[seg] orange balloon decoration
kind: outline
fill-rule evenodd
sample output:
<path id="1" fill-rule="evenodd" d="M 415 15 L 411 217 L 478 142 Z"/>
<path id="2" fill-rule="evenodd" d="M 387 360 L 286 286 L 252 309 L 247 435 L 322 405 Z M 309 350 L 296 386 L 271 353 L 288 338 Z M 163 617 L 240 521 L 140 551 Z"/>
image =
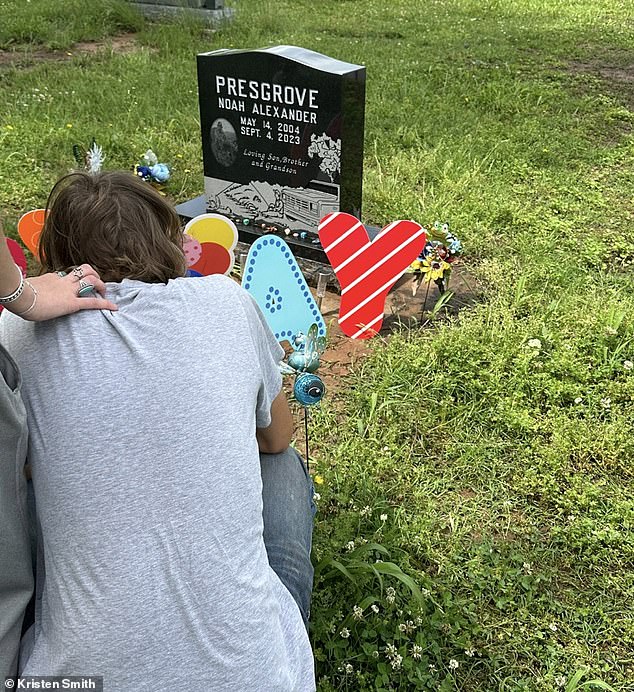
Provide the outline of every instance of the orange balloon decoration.
<path id="1" fill-rule="evenodd" d="M 26 213 L 19 219 L 17 227 L 19 235 L 24 244 L 33 255 L 37 256 L 38 252 L 39 238 L 44 225 L 46 209 L 37 209 Z"/>

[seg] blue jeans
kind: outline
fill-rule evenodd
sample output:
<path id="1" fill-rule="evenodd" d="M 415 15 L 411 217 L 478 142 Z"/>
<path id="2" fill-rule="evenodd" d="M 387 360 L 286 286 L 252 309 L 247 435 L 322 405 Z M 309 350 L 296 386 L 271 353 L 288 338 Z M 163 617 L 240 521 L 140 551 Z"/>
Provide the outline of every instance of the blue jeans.
<path id="1" fill-rule="evenodd" d="M 310 557 L 315 506 L 313 502 L 313 484 L 302 457 L 290 447 L 280 454 L 260 454 L 263 495 L 264 540 L 270 565 L 299 606 L 304 622 L 308 626 L 313 578 L 313 568 Z"/>

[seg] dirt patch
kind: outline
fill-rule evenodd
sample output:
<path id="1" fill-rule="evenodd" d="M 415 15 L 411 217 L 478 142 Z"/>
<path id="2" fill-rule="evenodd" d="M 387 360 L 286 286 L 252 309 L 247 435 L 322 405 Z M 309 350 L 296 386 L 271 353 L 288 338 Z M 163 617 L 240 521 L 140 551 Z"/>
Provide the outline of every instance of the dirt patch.
<path id="1" fill-rule="evenodd" d="M 600 79 L 606 86 L 610 92 L 630 106 L 634 106 L 634 63 L 623 66 L 616 66 L 608 64 L 600 60 L 594 60 L 590 61 L 572 61 L 568 63 L 568 70 L 574 74 L 589 75 Z"/>
<path id="2" fill-rule="evenodd" d="M 429 292 L 425 291 L 425 285 L 421 286 L 416 296 L 412 296 L 412 274 L 405 274 L 386 297 L 385 316 L 379 336 L 365 340 L 352 339 L 343 334 L 337 322 L 341 297 L 336 291 L 327 291 L 321 306 L 321 311 L 328 328 L 328 346 L 321 359 L 318 374 L 324 382 L 329 403 L 340 411 L 338 396 L 347 388 L 354 385 L 350 376 L 354 368 L 368 356 L 373 343 L 378 338 L 385 338 L 398 329 L 420 330 L 433 328 L 435 322 L 430 320 L 430 313 L 440 296 L 435 285 L 431 285 Z M 457 314 L 460 310 L 481 300 L 481 292 L 475 280 L 461 264 L 457 264 L 453 270 L 449 290 L 454 294 L 439 316 Z M 305 455 L 304 413 L 301 406 L 294 404 L 296 430 L 295 445 Z M 284 385 L 287 395 L 292 398 L 293 377 L 287 377 Z M 316 455 L 317 450 L 311 450 L 311 463 Z"/>
<path id="3" fill-rule="evenodd" d="M 585 62 L 577 61 L 573 61 L 568 64 L 569 70 L 575 73 L 591 74 L 602 78 L 609 81 L 634 85 L 634 64 L 623 67 L 616 67 L 605 64 L 598 61 Z"/>
<path id="4" fill-rule="evenodd" d="M 319 373 L 326 385 L 329 395 L 334 395 L 346 386 L 346 377 L 357 364 L 368 355 L 373 339 L 352 339 L 343 334 L 337 322 L 341 296 L 335 291 L 328 291 L 322 303 L 321 311 L 328 328 L 328 346 L 322 358 Z M 423 284 L 414 297 L 412 293 L 412 274 L 405 274 L 397 283 L 387 296 L 385 307 L 385 317 L 378 337 L 388 337 L 393 332 L 400 329 L 419 330 L 432 328 L 434 323 L 430 318 L 430 314 L 440 297 L 437 287 L 432 283 L 428 292 Z M 453 294 L 439 315 L 455 315 L 462 309 L 478 302 L 481 298 L 481 292 L 475 280 L 463 266 L 458 264 L 453 269 L 449 291 Z"/>
<path id="5" fill-rule="evenodd" d="M 114 55 L 134 52 L 141 49 L 137 34 L 129 33 L 93 42 L 80 42 L 65 50 L 51 50 L 43 48 L 34 49 L 28 48 L 17 48 L 13 50 L 0 50 L 0 68 L 7 67 L 28 67 L 43 62 L 66 62 L 84 56 L 94 56 L 100 54 L 107 54 Z"/>

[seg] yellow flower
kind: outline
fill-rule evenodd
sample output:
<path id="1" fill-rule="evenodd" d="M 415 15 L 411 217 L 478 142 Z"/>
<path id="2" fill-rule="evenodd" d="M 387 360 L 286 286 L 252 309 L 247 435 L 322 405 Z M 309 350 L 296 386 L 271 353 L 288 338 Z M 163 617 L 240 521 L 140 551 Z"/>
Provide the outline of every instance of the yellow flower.
<path id="1" fill-rule="evenodd" d="M 67 123 L 66 126 L 69 130 L 70 129 L 73 127 L 72 123 Z"/>
<path id="2" fill-rule="evenodd" d="M 318 475 L 315 475 L 313 479 L 315 484 L 320 485 L 321 485 L 324 483 L 324 479 L 321 475 L 317 474 Z"/>
<path id="3" fill-rule="evenodd" d="M 11 125 L 7 124 L 6 126 L 5 124 L 5 129 L 10 130 L 14 130 L 14 127 Z"/>
<path id="4" fill-rule="evenodd" d="M 425 276 L 425 280 L 428 282 L 443 278 L 444 272 L 450 269 L 450 265 L 446 262 L 444 260 L 432 258 L 426 258 L 421 265 L 420 270 Z"/>

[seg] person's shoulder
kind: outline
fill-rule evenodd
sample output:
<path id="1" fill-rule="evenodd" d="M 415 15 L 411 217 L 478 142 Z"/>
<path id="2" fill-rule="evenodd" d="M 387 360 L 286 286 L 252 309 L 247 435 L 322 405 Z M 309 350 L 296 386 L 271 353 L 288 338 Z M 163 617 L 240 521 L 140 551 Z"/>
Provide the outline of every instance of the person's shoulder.
<path id="1" fill-rule="evenodd" d="M 188 277 L 174 280 L 176 290 L 194 298 L 216 303 L 248 305 L 251 300 L 250 296 L 245 289 L 241 287 L 239 283 L 225 275 L 215 274 L 202 277 Z"/>
<path id="2" fill-rule="evenodd" d="M 186 277 L 175 279 L 169 282 L 173 287 L 183 291 L 194 292 L 199 292 L 203 291 L 208 292 L 225 293 L 235 293 L 241 290 L 239 285 L 232 279 L 226 275 L 216 274 L 198 277 Z"/>

